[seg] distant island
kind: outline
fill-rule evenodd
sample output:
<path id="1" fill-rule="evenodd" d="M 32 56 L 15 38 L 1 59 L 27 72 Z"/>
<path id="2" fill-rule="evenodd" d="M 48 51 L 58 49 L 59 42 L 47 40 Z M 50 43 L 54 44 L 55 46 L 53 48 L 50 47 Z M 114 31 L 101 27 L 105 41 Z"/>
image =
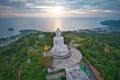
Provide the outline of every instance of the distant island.
<path id="1" fill-rule="evenodd" d="M 14 31 L 14 28 L 8 28 L 8 31 Z"/>
<path id="2" fill-rule="evenodd" d="M 111 27 L 115 28 L 120 29 L 120 20 L 108 20 L 106 21 L 100 22 L 100 24 Z"/>

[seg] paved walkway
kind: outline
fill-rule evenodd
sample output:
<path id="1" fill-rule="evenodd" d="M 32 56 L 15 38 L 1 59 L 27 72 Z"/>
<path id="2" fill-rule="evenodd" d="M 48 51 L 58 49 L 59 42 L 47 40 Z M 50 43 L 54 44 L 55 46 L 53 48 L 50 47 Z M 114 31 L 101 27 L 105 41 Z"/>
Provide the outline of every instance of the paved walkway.
<path id="1" fill-rule="evenodd" d="M 79 63 L 82 58 L 82 56 L 81 52 L 74 48 L 70 48 L 71 56 L 67 58 L 63 59 L 56 59 L 55 57 L 53 67 L 54 67 L 56 68 L 52 71 L 57 70 L 65 68 L 68 68 L 72 66 L 74 66 L 78 63 Z"/>

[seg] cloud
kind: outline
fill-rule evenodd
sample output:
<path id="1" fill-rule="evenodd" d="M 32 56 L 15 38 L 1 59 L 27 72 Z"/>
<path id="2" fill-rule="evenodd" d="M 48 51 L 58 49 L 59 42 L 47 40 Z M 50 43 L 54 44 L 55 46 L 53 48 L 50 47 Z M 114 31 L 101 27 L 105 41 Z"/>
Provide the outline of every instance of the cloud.
<path id="1" fill-rule="evenodd" d="M 111 13 L 120 14 L 120 11 L 112 10 L 88 10 L 91 12 L 104 13 Z"/>
<path id="2" fill-rule="evenodd" d="M 10 2 L 26 2 L 26 0 L 7 0 Z"/>
<path id="3" fill-rule="evenodd" d="M 16 10 L 16 8 L 8 6 L 0 5 L 0 11 L 3 13 L 7 12 L 11 12 L 15 10 Z"/>
<path id="4" fill-rule="evenodd" d="M 105 14 L 107 13 L 114 14 L 112 15 L 120 14 L 120 9 L 119 4 L 120 6 L 120 0 L 0 0 L 0 14 L 6 12 L 6 11 L 14 13 L 24 14 L 39 13 L 48 13 L 48 11 L 46 11 L 54 7 L 59 6 L 63 7 L 63 9 L 64 13 L 68 14 L 67 12 L 72 15 L 73 14 L 85 15 L 88 14 L 97 14 L 102 13 L 104 17 L 104 12 Z"/>

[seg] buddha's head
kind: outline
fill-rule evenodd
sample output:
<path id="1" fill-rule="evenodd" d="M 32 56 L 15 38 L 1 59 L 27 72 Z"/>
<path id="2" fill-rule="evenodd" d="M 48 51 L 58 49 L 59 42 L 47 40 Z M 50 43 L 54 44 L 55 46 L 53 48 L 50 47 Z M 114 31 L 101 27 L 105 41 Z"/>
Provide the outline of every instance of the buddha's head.
<path id="1" fill-rule="evenodd" d="M 56 36 L 59 37 L 61 36 L 61 32 L 59 28 L 57 28 L 56 32 Z"/>

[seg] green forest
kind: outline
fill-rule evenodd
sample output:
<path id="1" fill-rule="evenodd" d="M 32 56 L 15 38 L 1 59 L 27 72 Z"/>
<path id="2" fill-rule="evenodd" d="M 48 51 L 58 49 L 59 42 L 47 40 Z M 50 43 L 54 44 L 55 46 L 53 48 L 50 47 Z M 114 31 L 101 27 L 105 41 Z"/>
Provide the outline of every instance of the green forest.
<path id="1" fill-rule="evenodd" d="M 55 35 L 54 33 L 45 32 L 41 32 L 39 33 L 31 34 L 27 36 L 21 38 L 17 41 L 7 46 L 0 48 L 0 80 L 23 80 L 45 80 L 45 71 L 46 67 L 48 67 L 53 64 L 53 58 L 50 56 L 43 56 L 44 49 L 43 49 L 46 44 L 49 46 L 49 50 L 52 48 L 53 44 L 53 40 L 52 40 Z M 83 57 L 90 61 L 90 62 L 100 73 L 104 80 L 116 80 L 120 79 L 120 44 L 119 46 L 120 38 L 120 34 L 118 33 L 109 33 L 105 34 L 95 33 L 85 33 L 67 32 L 63 32 L 63 36 L 65 37 L 65 43 L 68 44 L 72 38 L 75 42 L 80 44 L 81 45 L 77 48 L 82 52 Z M 39 38 L 38 35 L 41 34 L 45 34 L 45 38 Z"/>

